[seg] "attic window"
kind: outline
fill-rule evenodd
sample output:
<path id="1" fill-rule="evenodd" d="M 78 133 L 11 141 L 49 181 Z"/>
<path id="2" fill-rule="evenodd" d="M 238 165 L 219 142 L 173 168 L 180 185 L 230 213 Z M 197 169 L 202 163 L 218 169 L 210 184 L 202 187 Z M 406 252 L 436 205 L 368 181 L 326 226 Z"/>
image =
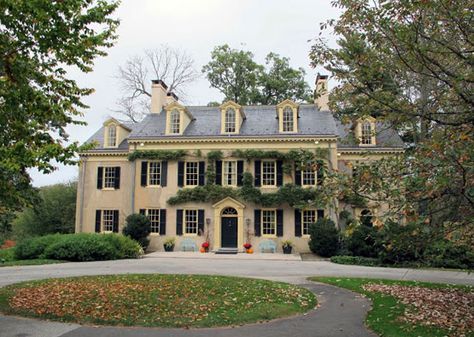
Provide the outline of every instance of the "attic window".
<path id="1" fill-rule="evenodd" d="M 107 146 L 110 147 L 116 147 L 117 145 L 117 132 L 116 125 L 111 124 L 111 125 L 108 126 L 107 141 Z"/>
<path id="2" fill-rule="evenodd" d="M 294 115 L 293 109 L 290 107 L 288 106 L 284 108 L 283 113 L 283 122 L 282 120 L 283 126 L 283 132 L 293 132 L 294 130 L 294 118 L 293 113 Z"/>
<path id="3" fill-rule="evenodd" d="M 228 108 L 225 113 L 225 119 L 224 132 L 229 133 L 235 133 L 236 131 L 236 112 L 234 108 Z"/>
<path id="4" fill-rule="evenodd" d="M 180 132 L 180 112 L 176 109 L 175 109 L 171 111 L 170 116 L 170 133 L 173 134 L 179 134 Z"/>
<path id="5" fill-rule="evenodd" d="M 372 143 L 372 130 L 371 123 L 367 121 L 365 122 L 363 122 L 361 128 L 361 143 L 364 145 L 371 145 Z"/>

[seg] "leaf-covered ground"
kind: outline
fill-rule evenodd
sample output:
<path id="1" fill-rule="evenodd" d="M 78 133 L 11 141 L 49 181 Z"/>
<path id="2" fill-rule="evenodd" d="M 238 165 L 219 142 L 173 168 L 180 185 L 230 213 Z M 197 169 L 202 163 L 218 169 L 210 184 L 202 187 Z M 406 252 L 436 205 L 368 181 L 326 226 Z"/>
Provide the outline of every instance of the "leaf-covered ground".
<path id="1" fill-rule="evenodd" d="M 112 325 L 173 327 L 202 327 L 236 325 L 272 319 L 304 312 L 314 308 L 316 304 L 315 296 L 308 290 L 287 284 L 262 280 L 214 276 L 180 275 L 117 275 L 59 279 L 21 283 L 0 289 L 0 312 L 75 322 Z"/>
<path id="2" fill-rule="evenodd" d="M 351 278 L 317 277 L 310 280 L 327 283 L 352 290 L 360 293 L 371 299 L 373 305 L 366 318 L 366 322 L 369 327 L 381 336 L 392 337 L 474 337 L 474 288 L 466 286 L 455 286 L 451 285 L 420 282 Z"/>

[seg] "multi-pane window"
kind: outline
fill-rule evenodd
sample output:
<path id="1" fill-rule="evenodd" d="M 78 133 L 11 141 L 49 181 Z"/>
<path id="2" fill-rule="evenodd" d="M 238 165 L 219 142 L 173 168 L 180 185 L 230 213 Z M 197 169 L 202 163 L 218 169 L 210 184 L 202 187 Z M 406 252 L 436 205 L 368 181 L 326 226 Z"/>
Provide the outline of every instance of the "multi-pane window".
<path id="1" fill-rule="evenodd" d="M 309 228 L 311 224 L 316 223 L 317 219 L 317 214 L 316 210 L 303 210 L 302 213 L 302 234 L 305 235 L 309 235 Z"/>
<path id="2" fill-rule="evenodd" d="M 151 233 L 160 233 L 160 209 L 148 209 L 147 212 L 147 217 L 149 218 L 150 222 Z"/>
<path id="3" fill-rule="evenodd" d="M 302 185 L 305 186 L 312 186 L 316 185 L 317 175 L 317 165 L 314 163 L 311 164 L 306 166 L 301 172 Z"/>
<path id="4" fill-rule="evenodd" d="M 276 235 L 276 211 L 274 210 L 262 210 L 262 235 Z"/>
<path id="5" fill-rule="evenodd" d="M 103 177 L 104 184 L 104 188 L 115 188 L 115 178 L 116 168 L 114 167 L 105 167 L 104 170 L 104 179 Z"/>
<path id="6" fill-rule="evenodd" d="M 236 113 L 235 109 L 231 108 L 228 108 L 225 113 L 225 118 L 224 131 L 227 133 L 234 133 L 236 130 Z"/>
<path id="7" fill-rule="evenodd" d="M 103 231 L 107 232 L 111 232 L 113 231 L 114 219 L 114 211 L 112 210 L 103 210 L 102 221 L 102 225 Z"/>
<path id="8" fill-rule="evenodd" d="M 237 184 L 237 162 L 235 161 L 224 161 L 223 164 L 223 185 L 230 186 L 236 186 Z"/>
<path id="9" fill-rule="evenodd" d="M 287 107 L 284 108 L 283 113 L 283 121 L 282 119 L 283 132 L 290 132 L 294 131 L 294 127 L 293 110 L 292 108 L 287 106 Z"/>
<path id="10" fill-rule="evenodd" d="M 370 122 L 365 122 L 362 124 L 361 135 L 361 143 L 365 145 L 368 145 L 372 144 L 372 130 Z"/>
<path id="11" fill-rule="evenodd" d="M 179 134 L 180 132 L 180 114 L 179 110 L 175 109 L 171 111 L 170 116 L 170 133 L 175 134 Z"/>
<path id="12" fill-rule="evenodd" d="M 198 234 L 198 211 L 196 210 L 185 210 L 184 213 L 184 234 Z"/>
<path id="13" fill-rule="evenodd" d="M 263 161 L 261 171 L 262 169 L 262 186 L 275 186 L 276 184 L 276 162 L 274 161 Z"/>
<path id="14" fill-rule="evenodd" d="M 111 147 L 115 147 L 116 146 L 117 138 L 116 132 L 117 130 L 115 125 L 109 125 L 108 128 L 107 142 L 107 146 Z"/>
<path id="15" fill-rule="evenodd" d="M 186 162 L 185 165 L 185 182 L 187 186 L 197 186 L 199 181 L 199 175 L 198 162 Z"/>
<path id="16" fill-rule="evenodd" d="M 148 167 L 148 185 L 160 185 L 161 183 L 161 162 L 149 162 Z"/>

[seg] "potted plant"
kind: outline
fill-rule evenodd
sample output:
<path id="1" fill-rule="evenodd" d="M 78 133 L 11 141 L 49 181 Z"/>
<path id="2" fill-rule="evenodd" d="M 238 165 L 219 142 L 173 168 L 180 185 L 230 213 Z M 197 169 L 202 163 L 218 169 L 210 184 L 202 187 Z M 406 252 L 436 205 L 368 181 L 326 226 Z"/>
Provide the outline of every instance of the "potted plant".
<path id="1" fill-rule="evenodd" d="M 206 241 L 202 243 L 201 246 L 203 250 L 202 252 L 207 252 L 209 251 L 209 247 L 210 245 L 208 241 Z"/>
<path id="2" fill-rule="evenodd" d="M 163 245 L 166 252 L 172 252 L 174 249 L 175 243 L 175 239 L 176 238 L 172 237 L 165 240 Z"/>
<path id="3" fill-rule="evenodd" d="M 290 240 L 286 240 L 282 242 L 282 247 L 284 255 L 285 254 L 291 254 L 292 252 L 292 242 Z"/>
<path id="4" fill-rule="evenodd" d="M 246 243 L 242 246 L 245 248 L 247 254 L 248 253 L 250 254 L 253 253 L 252 246 L 250 243 Z"/>

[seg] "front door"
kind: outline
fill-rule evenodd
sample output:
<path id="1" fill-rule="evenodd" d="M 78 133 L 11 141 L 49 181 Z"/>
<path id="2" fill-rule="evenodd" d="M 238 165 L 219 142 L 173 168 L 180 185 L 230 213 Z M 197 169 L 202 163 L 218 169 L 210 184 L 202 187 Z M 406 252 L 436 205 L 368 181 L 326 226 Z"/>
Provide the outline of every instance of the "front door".
<path id="1" fill-rule="evenodd" d="M 237 221 L 238 221 L 237 217 L 222 217 L 221 220 L 221 247 L 237 248 Z"/>

